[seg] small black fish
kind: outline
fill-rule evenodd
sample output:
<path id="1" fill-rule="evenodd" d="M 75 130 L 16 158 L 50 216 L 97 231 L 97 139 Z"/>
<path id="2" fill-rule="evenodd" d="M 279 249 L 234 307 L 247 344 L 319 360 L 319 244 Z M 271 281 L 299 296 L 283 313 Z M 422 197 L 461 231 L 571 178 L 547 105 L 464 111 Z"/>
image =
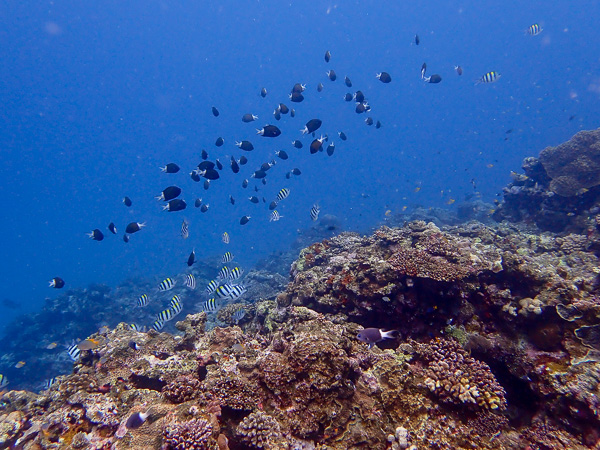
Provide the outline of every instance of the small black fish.
<path id="1" fill-rule="evenodd" d="M 263 87 L 264 88 L 262 88 L 260 93 L 261 97 L 265 98 L 267 95 L 267 89 Z"/>
<path id="2" fill-rule="evenodd" d="M 108 226 L 109 231 L 114 234 L 117 234 L 117 230 L 115 225 L 112 221 Z"/>
<path id="3" fill-rule="evenodd" d="M 263 185 L 266 185 L 267 183 L 266 178 L 262 178 L 261 182 L 262 182 Z"/>
<path id="4" fill-rule="evenodd" d="M 55 288 L 56 289 L 60 289 L 64 287 L 65 283 L 63 279 L 59 277 L 54 277 L 49 283 L 49 287 Z"/>
<path id="5" fill-rule="evenodd" d="M 253 121 L 258 119 L 258 117 L 259 116 L 248 113 L 242 116 L 242 122 L 247 123 L 249 123 Z"/>
<path id="6" fill-rule="evenodd" d="M 276 206 L 277 208 L 278 202 L 274 200 L 275 201 L 272 201 L 269 205 L 269 210 L 275 210 Z"/>
<path id="7" fill-rule="evenodd" d="M 126 196 L 123 198 L 123 202 L 125 206 L 130 207 L 132 206 L 132 202 L 130 198 Z"/>
<path id="8" fill-rule="evenodd" d="M 365 120 L 365 122 L 368 126 L 372 126 L 374 122 L 373 118 L 369 117 L 368 116 Z"/>
<path id="9" fill-rule="evenodd" d="M 87 234 L 92 240 L 101 241 L 104 239 L 104 235 L 103 234 L 99 229 L 94 229 L 93 231 Z"/>
<path id="10" fill-rule="evenodd" d="M 239 165 L 233 156 L 231 158 L 231 168 L 234 174 L 235 173 L 239 173 L 240 169 Z"/>
<path id="11" fill-rule="evenodd" d="M 218 137 L 216 141 L 215 140 L 215 144 L 217 147 L 221 147 L 224 143 L 224 139 L 222 137 Z"/>
<path id="12" fill-rule="evenodd" d="M 458 75 L 461 76 L 463 74 L 463 70 L 461 66 L 457 65 L 456 67 L 455 65 L 455 70 Z"/>
<path id="13" fill-rule="evenodd" d="M 310 146 L 310 153 L 313 154 L 318 153 L 316 152 L 322 151 L 322 145 L 325 139 L 323 137 L 313 140 Z"/>
<path id="14" fill-rule="evenodd" d="M 200 171 L 199 175 L 203 177 L 208 180 L 215 180 L 220 178 L 219 174 L 216 170 L 212 169 L 206 169 L 208 170 Z M 221 167 L 222 169 L 222 164 Z"/>
<path id="15" fill-rule="evenodd" d="M 441 76 L 437 74 L 433 74 L 433 75 L 424 78 L 424 81 L 432 84 L 436 84 L 441 82 L 442 80 Z"/>
<path id="16" fill-rule="evenodd" d="M 338 131 L 338 134 L 341 140 L 346 141 L 347 139 L 347 135 L 346 137 L 345 133 L 340 131 L 339 133 Z"/>
<path id="17" fill-rule="evenodd" d="M 222 170 L 223 169 L 223 165 L 222 164 L 219 160 L 220 159 L 216 159 L 215 161 L 216 167 L 217 165 L 218 170 Z"/>
<path id="18" fill-rule="evenodd" d="M 200 198 L 198 198 L 196 199 L 194 204 L 196 208 L 199 208 L 202 204 L 202 199 Z"/>
<path id="19" fill-rule="evenodd" d="M 147 225 L 144 223 L 132 222 L 127 225 L 125 232 L 129 234 L 131 234 L 135 233 L 139 231 L 144 227 Z"/>
<path id="20" fill-rule="evenodd" d="M 246 140 L 242 140 L 244 141 L 236 141 L 235 145 L 237 145 L 241 150 L 248 151 L 252 151 L 254 148 L 251 142 Z"/>
<path id="21" fill-rule="evenodd" d="M 357 103 L 356 105 L 355 112 L 358 114 L 360 114 L 370 110 L 370 106 L 365 102 L 361 103 Z"/>
<path id="22" fill-rule="evenodd" d="M 249 182 L 248 179 L 244 179 L 242 183 L 242 187 L 245 188 L 247 188 Z"/>
<path id="23" fill-rule="evenodd" d="M 305 127 L 301 130 L 303 134 L 306 134 L 313 133 L 321 127 L 322 123 L 323 122 L 319 119 L 311 119 L 306 123 Z"/>
<path id="24" fill-rule="evenodd" d="M 185 201 L 180 199 L 175 199 L 168 202 L 167 205 L 163 206 L 163 210 L 170 211 L 168 212 L 173 212 L 180 211 L 186 209 L 187 205 Z"/>
<path id="25" fill-rule="evenodd" d="M 176 173 L 180 171 L 180 167 L 177 164 L 173 163 L 169 163 L 162 167 L 160 168 L 162 172 L 173 174 L 171 173 Z"/>
<path id="26" fill-rule="evenodd" d="M 212 107 L 212 114 L 216 117 L 218 117 L 220 113 L 219 112 L 217 108 L 213 106 Z"/>
<path id="27" fill-rule="evenodd" d="M 190 177 L 191 177 L 193 181 L 198 182 L 200 181 L 200 177 L 197 172 L 198 171 L 194 171 L 190 172 Z"/>
<path id="28" fill-rule="evenodd" d="M 326 73 L 328 77 L 331 81 L 335 81 L 337 78 L 337 76 L 334 70 L 332 69 L 327 72 Z"/>
<path id="29" fill-rule="evenodd" d="M 415 36 L 414 40 L 416 45 L 418 46 L 420 43 L 420 39 L 418 34 L 415 34 Z"/>
<path id="30" fill-rule="evenodd" d="M 317 86 L 317 90 L 318 92 L 322 92 L 323 88 L 324 87 L 322 83 L 319 83 Z"/>
<path id="31" fill-rule="evenodd" d="M 296 168 L 292 169 L 291 173 L 295 175 L 300 175 L 301 173 L 300 169 Z"/>
<path id="32" fill-rule="evenodd" d="M 207 178 L 204 182 L 204 186 L 203 186 L 205 190 L 208 190 L 210 187 L 210 180 L 208 179 Z"/>
<path id="33" fill-rule="evenodd" d="M 280 151 L 275 152 L 276 156 L 283 160 L 287 160 L 288 159 L 288 155 L 284 150 L 280 150 Z"/>
<path id="34" fill-rule="evenodd" d="M 299 103 L 303 101 L 304 99 L 304 97 L 302 93 L 298 92 L 294 92 L 290 94 L 289 95 L 290 101 L 295 103 Z"/>
<path id="35" fill-rule="evenodd" d="M 281 103 L 279 105 L 279 109 L 282 115 L 283 113 L 284 115 L 289 113 L 289 109 L 285 104 Z"/>
<path id="36" fill-rule="evenodd" d="M 259 203 L 259 198 L 255 196 L 251 196 L 253 197 L 249 197 L 250 202 L 257 204 Z"/>
<path id="37" fill-rule="evenodd" d="M 190 254 L 187 260 L 187 264 L 190 268 L 195 262 L 195 250 L 193 250 Z"/>
<path id="38" fill-rule="evenodd" d="M 235 198 L 234 200 L 233 196 L 230 195 L 229 198 L 230 203 L 233 205 L 235 205 Z"/>
<path id="39" fill-rule="evenodd" d="M 201 153 L 201 157 L 204 161 L 205 160 L 208 158 L 208 153 L 203 149 Z"/>
<path id="40" fill-rule="evenodd" d="M 352 87 L 352 83 L 348 76 L 345 76 L 345 85 L 348 87 Z"/>
<path id="41" fill-rule="evenodd" d="M 131 340 L 128 344 L 129 347 L 134 350 L 138 350 L 139 348 L 139 346 L 135 341 Z"/>
<path id="42" fill-rule="evenodd" d="M 378 120 L 377 120 L 375 128 L 377 129 L 381 128 L 382 125 L 380 121 Z"/>
<path id="43" fill-rule="evenodd" d="M 295 83 L 291 91 L 291 93 L 297 92 L 298 93 L 302 93 L 306 88 L 306 86 L 300 83 Z"/>
<path id="44" fill-rule="evenodd" d="M 324 58 L 326 62 L 329 62 L 331 57 L 331 55 L 330 51 L 326 51 Z"/>
<path id="45" fill-rule="evenodd" d="M 266 162 L 262 164 L 261 165 L 261 170 L 265 171 L 265 172 L 269 170 L 274 164 L 274 161 L 270 162 Z"/>
<path id="46" fill-rule="evenodd" d="M 353 94 L 349 93 L 346 93 L 344 96 L 344 100 L 347 102 L 349 102 L 353 100 Z"/>
<path id="47" fill-rule="evenodd" d="M 332 142 L 333 143 L 329 144 L 326 151 L 328 156 L 332 156 L 334 154 L 335 148 L 335 144 Z"/>
<path id="48" fill-rule="evenodd" d="M 252 216 L 242 216 L 240 220 L 240 225 L 244 225 L 248 223 L 251 217 Z"/>
<path id="49" fill-rule="evenodd" d="M 279 108 L 275 110 L 273 114 L 275 119 L 279 121 L 281 118 L 281 113 L 279 109 Z"/>
<path id="50" fill-rule="evenodd" d="M 303 146 L 302 142 L 298 140 L 294 140 L 292 143 L 293 146 L 298 149 L 301 149 Z"/>
<path id="51" fill-rule="evenodd" d="M 363 92 L 359 90 L 354 94 L 354 100 L 358 103 L 362 103 L 365 101 L 365 97 Z"/>
<path id="52" fill-rule="evenodd" d="M 386 84 L 391 82 L 392 80 L 390 74 L 386 72 L 381 72 L 376 75 L 377 79 L 379 79 L 381 82 Z"/>
<path id="53" fill-rule="evenodd" d="M 180 187 L 174 186 L 169 186 L 162 191 L 160 195 L 155 198 L 160 201 L 160 200 L 169 201 L 176 198 L 180 195 L 182 191 Z"/>
<path id="54" fill-rule="evenodd" d="M 202 204 L 200 208 L 200 209 L 202 213 L 206 213 L 207 212 L 209 208 L 209 204 Z"/>
<path id="55" fill-rule="evenodd" d="M 290 179 L 292 174 L 291 172 L 287 172 L 285 176 L 287 178 L 285 179 Z"/>
<path id="56" fill-rule="evenodd" d="M 266 172 L 260 169 L 254 172 L 251 177 L 253 178 L 260 179 L 266 177 Z"/>
<path id="57" fill-rule="evenodd" d="M 197 165 L 199 171 L 205 170 L 214 169 L 215 165 L 216 164 L 211 161 L 203 161 Z"/>
<path id="58" fill-rule="evenodd" d="M 290 111 L 290 115 L 292 118 L 295 117 L 295 110 L 293 107 Z"/>
<path id="59" fill-rule="evenodd" d="M 259 190 L 257 186 L 254 186 L 254 191 L 256 192 L 260 191 Z"/>
<path id="60" fill-rule="evenodd" d="M 127 243 L 129 242 L 129 238 L 130 239 L 128 234 L 124 234 L 123 239 L 124 242 Z"/>
<path id="61" fill-rule="evenodd" d="M 239 165 L 245 165 L 248 161 L 248 160 L 245 156 L 241 156 L 238 161 L 239 163 Z"/>
<path id="62" fill-rule="evenodd" d="M 281 131 L 277 126 L 271 125 L 265 125 L 262 129 L 258 130 L 257 129 L 257 134 L 262 136 L 265 137 L 277 137 L 281 135 Z"/>

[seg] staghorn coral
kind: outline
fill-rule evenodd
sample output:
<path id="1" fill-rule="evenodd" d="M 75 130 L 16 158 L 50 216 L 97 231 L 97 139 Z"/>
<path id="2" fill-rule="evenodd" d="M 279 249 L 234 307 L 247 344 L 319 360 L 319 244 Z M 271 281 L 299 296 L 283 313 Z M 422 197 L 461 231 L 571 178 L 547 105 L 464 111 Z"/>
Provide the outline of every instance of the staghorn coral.
<path id="1" fill-rule="evenodd" d="M 214 448 L 215 443 L 212 437 L 213 426 L 205 419 L 196 418 L 185 422 L 177 422 L 166 426 L 163 432 L 163 440 L 165 445 L 165 449 L 172 450 L 206 450 Z"/>
<path id="2" fill-rule="evenodd" d="M 284 442 L 279 423 L 272 417 L 260 411 L 248 415 L 237 427 L 236 433 L 240 440 L 250 448 L 271 450 L 288 448 Z"/>
<path id="3" fill-rule="evenodd" d="M 444 402 L 467 405 L 490 410 L 501 410 L 506 408 L 505 390 L 497 381 L 491 372 L 488 365 L 474 359 L 459 345 L 457 341 L 445 339 L 436 339 L 427 344 L 420 344 L 416 346 L 419 358 L 427 364 L 424 370 L 424 384 Z"/>

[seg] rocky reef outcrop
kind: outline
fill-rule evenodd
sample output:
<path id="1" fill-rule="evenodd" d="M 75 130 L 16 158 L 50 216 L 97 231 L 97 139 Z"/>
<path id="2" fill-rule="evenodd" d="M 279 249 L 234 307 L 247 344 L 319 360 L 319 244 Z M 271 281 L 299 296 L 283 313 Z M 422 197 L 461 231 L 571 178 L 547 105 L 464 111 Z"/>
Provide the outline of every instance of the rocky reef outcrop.
<path id="1" fill-rule="evenodd" d="M 222 320 L 233 326 L 208 328 L 206 313 L 191 314 L 175 324 L 177 333 L 137 332 L 125 323 L 94 336 L 104 344 L 83 352 L 73 371 L 43 392 L 7 391 L 0 398 L 0 445 L 22 448 L 144 449 L 329 449 L 592 448 L 600 443 L 599 395 L 600 349 L 598 286 L 598 234 L 559 236 L 505 224 L 492 228 L 476 222 L 443 228 L 418 220 L 399 228 L 381 228 L 368 237 L 346 232 L 306 247 L 291 268 L 289 285 L 274 299 L 259 297 L 223 310 Z M 398 330 L 398 338 L 386 340 L 371 348 L 357 339 L 357 332 L 367 327 Z M 231 317 L 242 306 L 245 316 L 236 326 Z"/>
<path id="2" fill-rule="evenodd" d="M 525 158 L 522 165 L 523 173 L 512 173 L 513 181 L 503 189 L 503 199 L 492 216 L 498 221 L 522 222 L 533 223 L 543 231 L 584 233 L 595 228 L 600 224 L 600 129 L 579 132 L 568 141 L 555 147 L 548 147 L 541 152 L 538 158 L 532 157 Z"/>

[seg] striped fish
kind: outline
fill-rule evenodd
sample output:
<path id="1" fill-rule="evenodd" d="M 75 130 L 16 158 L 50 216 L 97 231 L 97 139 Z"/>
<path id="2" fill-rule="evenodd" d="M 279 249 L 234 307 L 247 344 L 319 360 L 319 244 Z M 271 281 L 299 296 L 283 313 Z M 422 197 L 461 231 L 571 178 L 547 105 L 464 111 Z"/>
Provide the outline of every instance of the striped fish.
<path id="1" fill-rule="evenodd" d="M 157 319 L 157 321 L 156 319 L 150 327 L 156 331 L 159 331 L 164 327 L 165 323 L 164 321 Z"/>
<path id="2" fill-rule="evenodd" d="M 229 244 L 230 240 L 229 234 L 226 232 L 225 231 L 222 235 L 222 242 L 226 244 Z"/>
<path id="3" fill-rule="evenodd" d="M 219 298 L 226 299 L 231 299 L 233 300 L 238 298 L 248 290 L 242 285 L 236 285 L 226 284 L 221 286 L 217 289 L 216 294 Z"/>
<path id="4" fill-rule="evenodd" d="M 310 210 L 310 216 L 313 221 L 317 221 L 319 216 L 320 210 L 320 206 L 316 203 L 315 203 Z"/>
<path id="5" fill-rule="evenodd" d="M 230 275 L 231 271 L 230 270 L 227 266 L 223 266 L 220 270 L 217 276 L 220 279 L 228 279 Z"/>
<path id="6" fill-rule="evenodd" d="M 142 327 L 137 324 L 133 323 L 132 322 L 129 326 L 130 329 L 134 331 L 140 332 L 144 332 L 146 331 L 146 327 L 144 326 Z"/>
<path id="7" fill-rule="evenodd" d="M 175 313 L 173 309 L 169 308 L 165 310 L 164 310 L 158 314 L 157 319 L 157 321 L 167 322 L 173 319 L 175 315 Z"/>
<path id="8" fill-rule="evenodd" d="M 187 239 L 189 237 L 189 233 L 188 222 L 184 219 L 181 226 L 181 235 L 183 239 Z"/>
<path id="9" fill-rule="evenodd" d="M 176 282 L 176 281 L 170 278 L 167 278 L 161 282 L 158 287 L 159 291 L 167 291 L 171 289 L 175 286 Z"/>
<path id="10" fill-rule="evenodd" d="M 175 316 L 182 312 L 183 304 L 180 302 L 176 304 L 171 304 L 173 305 L 169 308 L 173 311 L 174 315 L 172 316 Z"/>
<path id="11" fill-rule="evenodd" d="M 219 284 L 216 280 L 211 280 L 206 288 L 206 291 L 209 295 L 213 293 L 218 288 Z"/>
<path id="12" fill-rule="evenodd" d="M 226 252 L 223 256 L 221 262 L 224 264 L 228 263 L 234 259 L 234 255 L 230 252 Z"/>
<path id="13" fill-rule="evenodd" d="M 243 274 L 243 270 L 238 267 L 234 267 L 230 272 L 228 279 L 232 281 L 239 279 Z"/>
<path id="14" fill-rule="evenodd" d="M 279 192 L 277 196 L 277 200 L 280 201 L 287 198 L 288 197 L 290 193 L 290 189 L 286 188 L 282 188 Z"/>
<path id="15" fill-rule="evenodd" d="M 187 274 L 185 280 L 185 284 L 189 289 L 194 290 L 196 287 L 196 282 L 195 278 L 193 274 Z"/>
<path id="16" fill-rule="evenodd" d="M 173 307 L 181 304 L 181 300 L 179 296 L 178 295 L 174 295 L 171 299 L 169 307 L 173 308 Z"/>
<path id="17" fill-rule="evenodd" d="M 279 221 L 283 216 L 280 215 L 277 210 L 273 210 L 271 214 L 270 215 L 269 221 Z"/>
<path id="18" fill-rule="evenodd" d="M 148 302 L 148 296 L 147 294 L 143 294 L 137 299 L 138 306 L 142 307 L 147 306 Z"/>
<path id="19" fill-rule="evenodd" d="M 75 341 L 73 341 L 71 345 L 67 347 L 67 352 L 69 356 L 72 361 L 76 361 L 79 359 L 81 351 Z"/>
<path id="20" fill-rule="evenodd" d="M 6 387 L 9 383 L 7 377 L 2 374 L 0 374 L 0 389 Z"/>
<path id="21" fill-rule="evenodd" d="M 202 311 L 205 312 L 211 312 L 216 310 L 217 308 L 217 306 L 215 298 L 211 298 L 207 300 L 202 307 Z"/>
<path id="22" fill-rule="evenodd" d="M 57 379 L 58 378 L 55 377 L 45 380 L 42 386 L 42 389 L 45 390 L 49 389 L 50 387 L 56 383 Z"/>
<path id="23" fill-rule="evenodd" d="M 543 31 L 543 27 L 542 29 L 539 24 L 536 23 L 528 27 L 527 32 L 529 35 L 534 36 L 535 36 L 539 34 Z"/>
<path id="24" fill-rule="evenodd" d="M 497 81 L 501 76 L 501 74 L 495 71 L 490 71 L 481 77 L 475 84 L 488 83 L 492 83 Z"/>
<path id="25" fill-rule="evenodd" d="M 235 323 L 238 324 L 240 320 L 244 318 L 246 314 L 246 312 L 243 308 L 239 308 L 241 309 L 236 310 L 232 316 L 233 320 L 235 320 Z"/>

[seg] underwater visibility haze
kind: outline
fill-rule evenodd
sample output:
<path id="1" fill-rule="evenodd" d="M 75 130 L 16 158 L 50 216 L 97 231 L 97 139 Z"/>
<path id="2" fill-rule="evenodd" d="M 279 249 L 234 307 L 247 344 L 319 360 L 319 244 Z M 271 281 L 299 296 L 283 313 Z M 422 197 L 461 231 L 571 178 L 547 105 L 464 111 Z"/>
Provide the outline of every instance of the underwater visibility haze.
<path id="1" fill-rule="evenodd" d="M 596 136 L 569 141 L 578 132 L 600 127 L 600 41 L 595 19 L 600 13 L 599 2 L 533 1 L 294 2 L 230 0 L 214 3 L 182 1 L 66 2 L 5 2 L 0 9 L 5 24 L 0 31 L 0 189 L 2 193 L 0 326 L 2 330 L 1 387 L 32 390 L 70 371 L 72 360 L 88 375 L 96 369 L 94 395 L 114 395 L 115 420 L 91 418 L 71 434 L 85 432 L 89 448 L 103 448 L 93 430 L 112 430 L 119 448 L 143 448 L 127 438 L 155 424 L 166 448 L 194 427 L 206 433 L 187 448 L 400 448 L 459 448 L 434 420 L 431 430 L 388 416 L 377 432 L 365 417 L 393 409 L 418 416 L 414 409 L 378 397 L 396 381 L 381 381 L 393 360 L 422 381 L 404 387 L 423 410 L 468 407 L 467 419 L 454 431 L 480 448 L 494 448 L 494 439 L 502 434 L 500 447 L 556 448 L 541 439 L 540 413 L 519 404 L 519 394 L 542 403 L 533 368 L 498 355 L 500 329 L 509 314 L 516 334 L 540 324 L 542 311 L 561 324 L 540 334 L 564 336 L 545 348 L 540 337 L 528 335 L 547 366 L 566 374 L 567 359 L 587 357 L 581 346 L 600 351 L 593 316 L 564 284 L 535 277 L 559 266 L 574 271 L 575 286 L 595 299 L 593 266 L 597 182 L 571 181 L 573 201 L 557 187 L 560 167 L 575 167 L 539 152 L 566 142 L 573 156 Z M 308 395 L 307 405 L 339 402 L 339 417 L 292 400 L 281 379 L 261 379 L 261 388 L 232 386 L 209 371 L 232 371 L 231 361 L 247 358 L 244 370 L 268 373 L 277 365 L 293 388 L 304 393 L 292 374 L 308 371 L 292 354 L 315 356 L 301 342 L 329 342 L 320 352 L 349 352 L 315 377 L 336 374 L 349 384 L 325 381 L 336 393 Z M 566 442 L 587 448 L 600 440 L 598 421 L 585 425 L 596 405 L 588 394 L 567 392 L 573 377 L 559 381 L 553 392 L 576 396 L 582 417 L 559 420 L 544 411 L 544 423 Z M 178 425 L 163 423 L 170 407 L 128 410 L 136 402 L 117 400 L 115 376 L 132 381 L 134 388 L 158 391 L 174 405 L 195 401 L 184 430 L 181 410 Z M 130 352 L 145 351 L 162 361 L 175 354 L 199 367 L 162 377 L 143 366 L 128 379 L 115 361 L 135 366 Z M 471 369 L 479 394 L 445 392 L 432 374 L 459 358 Z M 511 266 L 503 252 L 517 254 L 543 232 L 553 233 L 545 251 L 559 259 L 535 259 L 543 244 L 531 249 L 531 259 Z M 363 440 L 346 414 L 347 400 L 363 384 Z M 568 249 L 588 254 L 561 262 L 565 232 L 588 237 Z M 25 410 L 15 433 L 1 442 L 12 445 L 24 438 L 22 433 L 35 428 Z M 492 278 L 498 273 L 523 276 L 523 290 Z M 472 303 L 474 314 L 490 323 L 476 326 L 461 302 Z M 252 428 L 271 430 L 262 442 L 250 437 Z M 462 285 L 471 277 L 481 283 L 477 293 Z M 171 185 L 181 189 L 173 199 L 160 199 Z M 175 391 L 187 382 L 200 397 Z M 593 155 L 576 166 L 585 171 L 596 163 Z M 296 422 L 309 412 L 315 423 L 304 427 Z M 467 334 L 451 342 L 447 326 Z M 7 399 L 1 402 L 7 413 L 20 410 Z M 539 156 L 541 163 L 522 166 L 524 158 Z M 122 320 L 140 327 L 141 333 L 118 325 Z M 164 326 L 183 340 L 157 333 Z M 61 400 L 78 391 L 71 382 Z M 206 353 L 208 348 L 228 357 L 227 361 Z M 68 432 L 48 425 L 57 438 Z M 518 355 L 534 352 L 524 343 Z M 231 401 L 232 388 L 243 404 Z M 336 334 L 328 338 L 318 324 Z M 398 248 L 414 246 L 401 256 Z M 85 340 L 103 326 L 101 335 Z"/>

